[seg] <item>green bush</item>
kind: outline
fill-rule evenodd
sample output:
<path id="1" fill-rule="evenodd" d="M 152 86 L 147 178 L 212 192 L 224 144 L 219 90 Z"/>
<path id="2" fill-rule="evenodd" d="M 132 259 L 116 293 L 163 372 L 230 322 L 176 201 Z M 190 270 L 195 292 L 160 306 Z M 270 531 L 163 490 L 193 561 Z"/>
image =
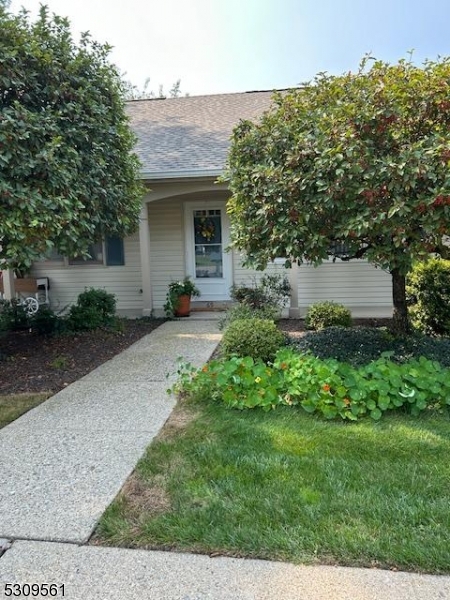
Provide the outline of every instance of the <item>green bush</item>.
<path id="1" fill-rule="evenodd" d="M 285 337 L 278 329 L 273 321 L 265 319 L 254 318 L 252 319 L 239 319 L 234 321 L 229 325 L 224 334 L 221 345 L 221 350 L 224 356 L 229 357 L 233 355 L 244 356 L 248 356 L 266 361 L 272 360 L 276 352 L 285 343 Z"/>
<path id="2" fill-rule="evenodd" d="M 325 301 L 312 304 L 308 309 L 305 318 L 305 323 L 308 329 L 320 330 L 324 328 L 333 326 L 350 327 L 352 323 L 351 313 L 350 310 L 343 305 L 330 301 Z"/>
<path id="3" fill-rule="evenodd" d="M 92 330 L 100 327 L 109 326 L 114 323 L 116 307 L 116 300 L 114 295 L 109 293 L 104 290 L 91 288 L 82 293 L 78 296 L 77 303 L 70 308 L 67 321 L 69 329 L 74 331 L 87 330 Z"/>
<path id="4" fill-rule="evenodd" d="M 417 263 L 408 277 L 407 293 L 411 304 L 409 310 L 413 326 L 425 334 L 450 335 L 450 260 L 438 259 L 431 259 L 425 262 Z"/>
<path id="5" fill-rule="evenodd" d="M 0 299 L 0 332 L 6 332 L 16 330 L 25 329 L 29 327 L 29 318 L 22 304 L 15 300 L 6 300 Z"/>
<path id="6" fill-rule="evenodd" d="M 356 367 L 331 359 L 322 360 L 310 355 L 300 354 L 290 349 L 281 349 L 277 353 L 273 364 L 268 366 L 260 359 L 255 360 L 251 357 L 232 357 L 226 360 L 213 361 L 197 370 L 188 365 L 178 371 L 179 379 L 174 387 L 174 391 L 182 391 L 198 399 L 223 401 L 229 407 L 241 409 L 258 407 L 269 410 L 279 405 L 298 406 L 310 413 L 316 413 L 328 419 L 339 418 L 355 421 L 366 415 L 377 421 L 385 411 L 402 409 L 415 415 L 428 408 L 442 410 L 450 405 L 450 368 L 444 368 L 437 362 L 422 357 L 418 360 L 411 360 L 403 364 L 392 363 L 386 355 L 364 366 Z"/>
<path id="7" fill-rule="evenodd" d="M 450 367 L 450 339 L 442 338 L 432 338 L 421 335 L 416 335 L 405 338 L 394 337 L 386 328 L 375 328 L 357 327 L 351 328 L 331 327 L 315 332 L 308 332 L 301 338 L 293 343 L 301 353 L 309 352 L 318 358 L 325 359 L 331 358 L 354 365 L 363 365 L 380 358 L 381 354 L 389 351 L 392 361 L 400 363 L 422 356 Z"/>
<path id="8" fill-rule="evenodd" d="M 59 326 L 60 320 L 53 310 L 49 306 L 41 305 L 36 313 L 30 317 L 30 325 L 31 329 L 39 334 L 45 334 L 45 335 L 54 333 L 59 330 Z"/>
<path id="9" fill-rule="evenodd" d="M 227 310 L 224 317 L 219 320 L 219 329 L 223 330 L 231 323 L 236 320 L 243 320 L 259 318 L 260 319 L 275 321 L 279 313 L 278 309 L 271 306 L 264 306 L 256 309 L 252 308 L 246 304 L 240 304 L 231 307 Z"/>
<path id="10" fill-rule="evenodd" d="M 266 274 L 258 281 L 254 280 L 251 286 L 242 285 L 233 285 L 230 291 L 231 298 L 243 305 L 248 306 L 253 309 L 261 309 L 268 306 L 278 309 L 285 305 L 290 296 L 291 288 L 287 276 L 278 274 Z"/>

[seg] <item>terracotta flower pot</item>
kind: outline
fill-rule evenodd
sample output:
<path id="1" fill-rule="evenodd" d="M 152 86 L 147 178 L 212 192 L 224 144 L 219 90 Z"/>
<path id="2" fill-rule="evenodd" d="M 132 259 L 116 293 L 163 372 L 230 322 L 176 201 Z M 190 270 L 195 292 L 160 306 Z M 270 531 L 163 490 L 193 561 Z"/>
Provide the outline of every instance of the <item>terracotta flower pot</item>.
<path id="1" fill-rule="evenodd" d="M 186 317 L 190 315 L 190 303 L 191 297 L 188 295 L 181 295 L 178 299 L 178 303 L 177 307 L 174 312 L 175 316 L 180 317 Z"/>

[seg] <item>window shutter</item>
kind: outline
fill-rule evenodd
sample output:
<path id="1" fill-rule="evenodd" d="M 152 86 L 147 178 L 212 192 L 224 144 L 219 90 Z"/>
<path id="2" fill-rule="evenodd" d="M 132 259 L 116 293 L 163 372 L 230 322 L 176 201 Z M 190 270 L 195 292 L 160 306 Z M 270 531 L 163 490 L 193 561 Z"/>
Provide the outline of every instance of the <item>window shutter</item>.
<path id="1" fill-rule="evenodd" d="M 106 266 L 121 266 L 125 264 L 124 255 L 124 246 L 123 239 L 119 237 L 115 236 L 106 237 L 105 243 L 106 249 Z"/>

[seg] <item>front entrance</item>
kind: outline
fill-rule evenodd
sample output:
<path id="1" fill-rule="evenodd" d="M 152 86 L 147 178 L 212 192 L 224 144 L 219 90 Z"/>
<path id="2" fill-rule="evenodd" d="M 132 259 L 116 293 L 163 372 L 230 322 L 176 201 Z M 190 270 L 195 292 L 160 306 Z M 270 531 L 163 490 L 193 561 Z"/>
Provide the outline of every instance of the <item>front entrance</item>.
<path id="1" fill-rule="evenodd" d="M 185 203 L 185 228 L 187 272 L 201 292 L 200 301 L 221 301 L 230 299 L 229 291 L 232 281 L 232 267 L 231 254 L 224 251 L 229 243 L 229 222 L 224 203 Z"/>

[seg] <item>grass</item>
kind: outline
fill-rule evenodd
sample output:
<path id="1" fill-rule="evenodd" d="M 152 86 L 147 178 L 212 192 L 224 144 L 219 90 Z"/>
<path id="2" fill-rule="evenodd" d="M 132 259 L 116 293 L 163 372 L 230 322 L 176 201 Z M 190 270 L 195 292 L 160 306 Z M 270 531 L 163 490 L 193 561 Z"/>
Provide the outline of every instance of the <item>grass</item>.
<path id="1" fill-rule="evenodd" d="M 0 429 L 13 421 L 29 410 L 37 406 L 50 397 L 51 393 L 49 392 L 44 392 L 42 393 L 18 394 L 6 395 L 0 396 Z"/>
<path id="2" fill-rule="evenodd" d="M 383 567 L 434 573 L 450 573 L 450 511 L 448 501 L 450 474 L 450 416 L 429 414 L 416 419 L 402 414 L 386 415 L 381 422 L 365 421 L 354 424 L 322 421 L 292 408 L 280 408 L 267 414 L 259 410 L 236 412 L 217 405 L 199 405 L 183 401 L 177 408 L 168 425 L 149 448 L 122 492 L 105 513 L 96 532 L 94 543 L 132 547 L 170 549 L 299 562 Z"/>

